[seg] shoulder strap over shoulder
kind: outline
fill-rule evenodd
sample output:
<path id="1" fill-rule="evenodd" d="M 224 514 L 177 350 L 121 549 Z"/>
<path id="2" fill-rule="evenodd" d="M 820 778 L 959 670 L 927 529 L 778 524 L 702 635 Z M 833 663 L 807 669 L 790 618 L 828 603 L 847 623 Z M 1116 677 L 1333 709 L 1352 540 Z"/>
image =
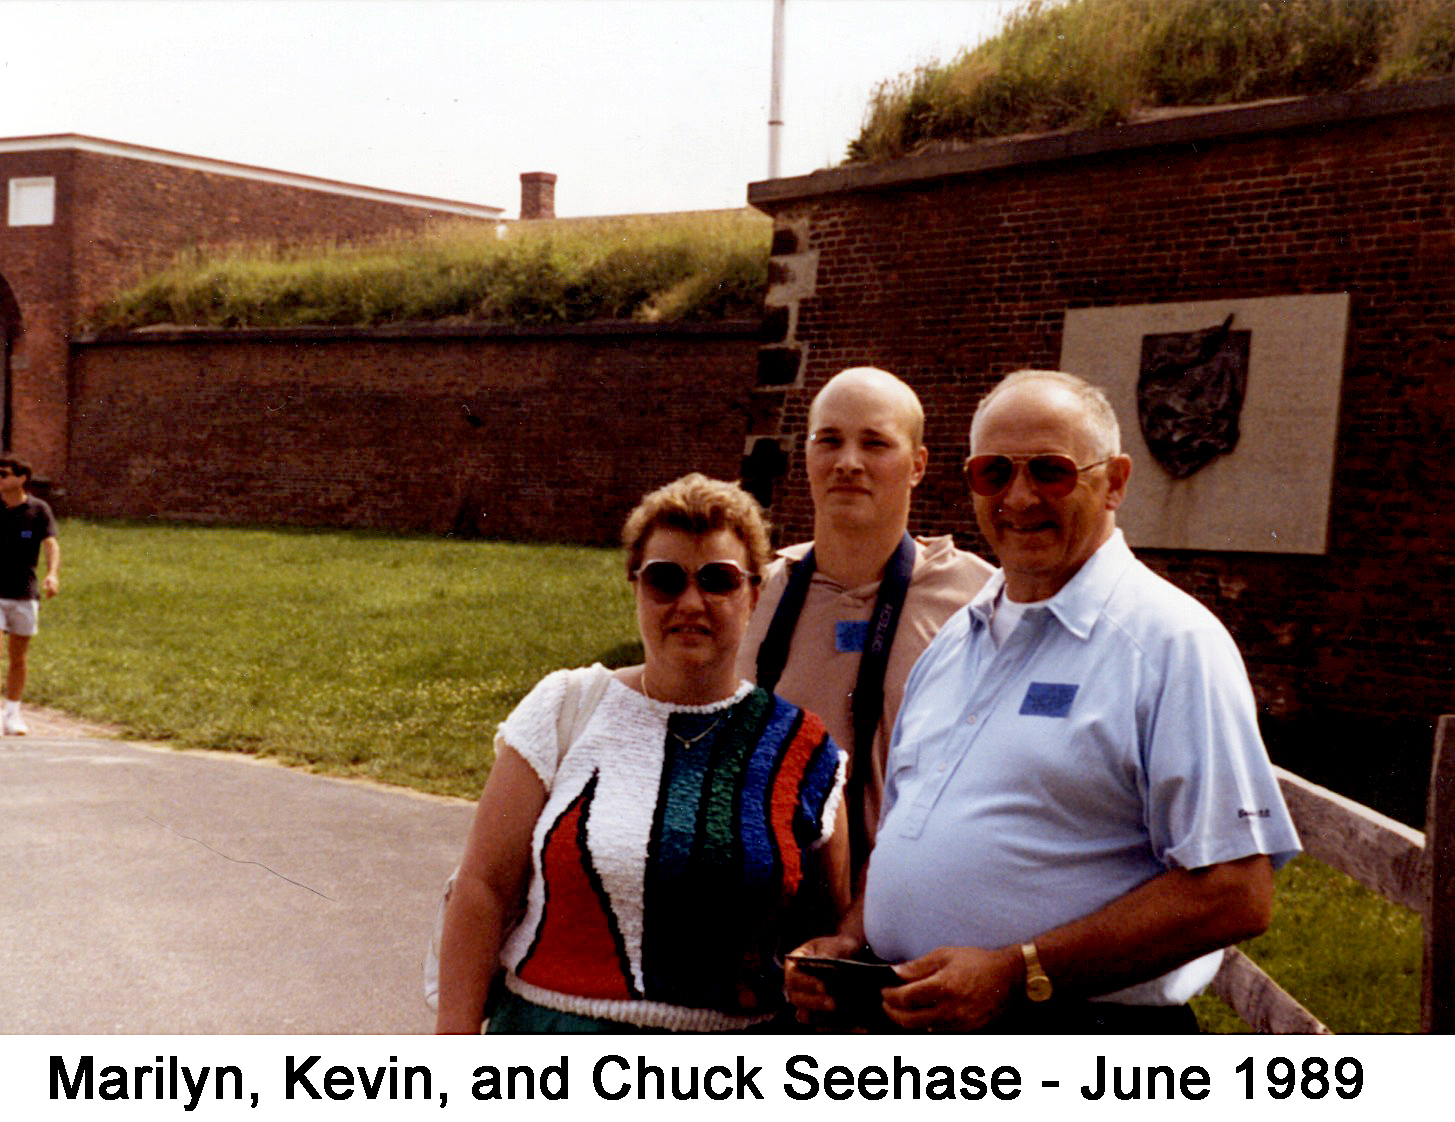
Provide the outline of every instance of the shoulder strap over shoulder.
<path id="1" fill-rule="evenodd" d="M 871 771 L 874 733 L 883 710 L 883 681 L 890 651 L 917 557 L 914 539 L 906 532 L 886 565 L 881 581 L 851 699 L 851 709 L 854 744 L 847 747 L 854 758 L 849 780 L 852 805 L 860 805 Z M 785 667 L 792 637 L 817 565 L 812 548 L 801 561 L 789 563 L 789 578 L 757 654 L 756 685 L 773 692 Z M 860 814 L 850 815 L 852 860 L 856 872 L 867 857 L 869 843 Z"/>
<path id="2" fill-rule="evenodd" d="M 766 633 L 757 653 L 756 666 L 756 684 L 770 693 L 774 691 L 785 667 L 793 634 L 816 568 L 815 552 L 811 548 L 801 560 L 787 562 L 788 574 L 787 581 Z"/>
<path id="3" fill-rule="evenodd" d="M 884 680 L 890 651 L 913 572 L 916 550 L 914 539 L 906 531 L 883 573 L 851 700 L 854 733 L 853 764 L 849 780 L 851 806 L 861 806 L 872 769 L 872 749 L 875 732 L 883 710 Z M 867 859 L 870 844 L 861 814 L 850 815 L 850 834 L 853 868 L 857 871 Z"/>
<path id="4" fill-rule="evenodd" d="M 598 662 L 590 666 L 568 670 L 566 689 L 557 718 L 558 744 L 558 763 L 581 733 L 598 704 L 612 675 L 611 671 Z"/>

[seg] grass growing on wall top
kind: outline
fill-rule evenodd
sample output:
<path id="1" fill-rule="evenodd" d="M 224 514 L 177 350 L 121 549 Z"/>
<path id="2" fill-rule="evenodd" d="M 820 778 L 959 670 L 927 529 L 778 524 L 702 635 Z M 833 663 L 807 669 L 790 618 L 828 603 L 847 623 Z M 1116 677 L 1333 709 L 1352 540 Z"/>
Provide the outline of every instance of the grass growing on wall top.
<path id="1" fill-rule="evenodd" d="M 1129 120 L 1140 110 L 1174 106 L 1229 104 L 1265 98 L 1345 91 L 1455 74 L 1455 0 L 1063 0 L 1031 0 L 1013 13 L 1000 34 L 945 64 L 934 63 L 883 83 L 871 98 L 860 135 L 848 145 L 849 161 L 876 161 L 904 156 L 938 142 L 956 142 L 1069 127 L 1095 127 Z"/>
<path id="2" fill-rule="evenodd" d="M 426 322 L 546 325 L 608 320 L 683 322 L 757 318 L 761 314 L 772 222 L 762 214 L 746 210 L 517 223 L 498 233 L 494 225 L 451 221 L 424 233 L 360 243 L 287 247 L 259 245 L 187 251 L 168 268 L 144 277 L 100 306 L 90 319 L 93 328 L 134 328 L 162 324 L 228 327 L 346 326 Z"/>

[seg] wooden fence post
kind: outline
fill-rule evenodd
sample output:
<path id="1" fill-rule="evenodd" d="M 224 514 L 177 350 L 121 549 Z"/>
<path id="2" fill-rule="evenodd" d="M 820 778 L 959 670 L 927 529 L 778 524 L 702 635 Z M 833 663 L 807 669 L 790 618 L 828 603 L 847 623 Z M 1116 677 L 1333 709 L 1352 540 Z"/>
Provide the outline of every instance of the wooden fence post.
<path id="1" fill-rule="evenodd" d="M 1429 871 L 1430 895 L 1424 922 L 1424 963 L 1421 1006 L 1422 1031 L 1429 1033 L 1455 1033 L 1455 715 L 1442 715 L 1437 724 L 1425 823 L 1425 848 Z"/>

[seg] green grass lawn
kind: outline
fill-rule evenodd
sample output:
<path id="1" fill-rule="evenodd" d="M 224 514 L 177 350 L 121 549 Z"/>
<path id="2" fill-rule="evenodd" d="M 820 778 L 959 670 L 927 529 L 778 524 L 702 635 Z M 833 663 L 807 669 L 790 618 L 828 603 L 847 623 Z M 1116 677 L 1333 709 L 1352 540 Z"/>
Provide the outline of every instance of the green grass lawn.
<path id="1" fill-rule="evenodd" d="M 118 726 L 131 735 L 192 747 L 259 753 L 334 774 L 361 776 L 442 794 L 476 796 L 488 771 L 494 726 L 538 679 L 552 669 L 599 660 L 615 666 L 639 661 L 640 652 L 620 551 L 569 546 L 504 544 L 384 534 L 163 526 L 65 520 L 60 531 L 64 550 L 63 595 L 45 606 L 32 658 L 29 700 Z M 1280 873 L 1273 926 L 1244 949 L 1336 1032 L 1399 1032 L 1419 1029 L 1420 920 L 1317 862 L 1301 858 Z M 1208 1031 L 1236 1031 L 1240 1024 L 1216 998 L 1200 998 L 1195 1007 Z"/>
<path id="2" fill-rule="evenodd" d="M 1422 966 L 1422 926 L 1418 915 L 1392 904 L 1348 877 L 1311 858 L 1298 857 L 1277 875 L 1273 921 L 1265 934 L 1242 945 L 1243 950 L 1335 1033 L 1394 1033 L 1419 1031 Z M 1193 1002 L 1205 1032 L 1247 1032 L 1247 1028 L 1217 997 L 1203 996 Z"/>
<path id="3" fill-rule="evenodd" d="M 62 596 L 43 607 L 42 630 L 33 648 L 28 700 L 118 725 L 131 734 L 192 747 L 259 753 L 338 774 L 357 775 L 443 794 L 475 797 L 489 768 L 493 729 L 534 682 L 551 669 L 596 661 L 635 661 L 635 625 L 618 550 L 495 543 L 360 533 L 158 526 L 65 520 L 60 532 L 64 552 Z"/>

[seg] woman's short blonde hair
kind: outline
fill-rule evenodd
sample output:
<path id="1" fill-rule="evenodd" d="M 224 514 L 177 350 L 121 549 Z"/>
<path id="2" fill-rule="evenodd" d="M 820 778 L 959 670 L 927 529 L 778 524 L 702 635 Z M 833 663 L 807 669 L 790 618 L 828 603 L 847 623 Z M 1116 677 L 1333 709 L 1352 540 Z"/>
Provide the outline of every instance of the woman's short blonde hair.
<path id="1" fill-rule="evenodd" d="M 771 555 L 768 526 L 760 506 L 755 499 L 735 483 L 710 478 L 700 473 L 691 473 L 647 494 L 629 515 L 622 531 L 622 543 L 626 550 L 626 569 L 629 577 L 641 566 L 645 542 L 654 530 L 668 527 L 699 536 L 728 529 L 742 541 L 747 553 L 749 570 L 753 576 L 760 576 Z"/>

